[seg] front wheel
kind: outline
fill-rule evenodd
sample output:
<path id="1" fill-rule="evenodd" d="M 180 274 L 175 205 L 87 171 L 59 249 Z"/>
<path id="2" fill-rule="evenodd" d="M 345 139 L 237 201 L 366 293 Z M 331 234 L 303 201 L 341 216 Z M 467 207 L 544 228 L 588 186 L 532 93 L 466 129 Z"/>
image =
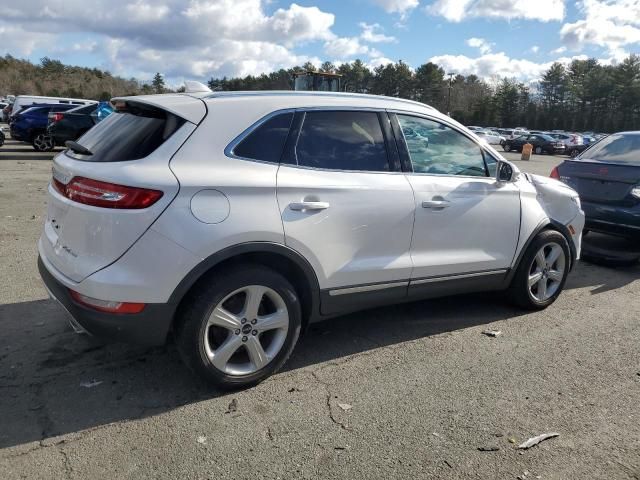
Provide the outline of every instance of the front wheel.
<path id="1" fill-rule="evenodd" d="M 573 149 L 569 152 L 569 156 L 572 158 L 574 158 L 578 156 L 580 152 L 579 153 L 578 149 Z"/>
<path id="2" fill-rule="evenodd" d="M 53 137 L 44 133 L 38 133 L 33 139 L 32 144 L 35 150 L 39 152 L 44 152 L 53 150 L 55 145 L 54 142 Z"/>
<path id="3" fill-rule="evenodd" d="M 230 271 L 214 273 L 193 292 L 187 300 L 187 306 L 180 316 L 176 332 L 176 344 L 185 363 L 195 372 L 218 387 L 226 389 L 242 388 L 254 385 L 276 372 L 286 361 L 296 345 L 301 329 L 301 306 L 296 292 L 288 280 L 275 271 L 262 266 L 244 265 Z"/>
<path id="4" fill-rule="evenodd" d="M 568 242 L 560 232 L 553 230 L 545 230 L 537 235 L 526 251 L 517 269 L 510 287 L 510 295 L 515 304 L 523 308 L 531 310 L 541 310 L 552 304 L 559 296 L 565 284 L 570 267 L 571 257 Z"/>

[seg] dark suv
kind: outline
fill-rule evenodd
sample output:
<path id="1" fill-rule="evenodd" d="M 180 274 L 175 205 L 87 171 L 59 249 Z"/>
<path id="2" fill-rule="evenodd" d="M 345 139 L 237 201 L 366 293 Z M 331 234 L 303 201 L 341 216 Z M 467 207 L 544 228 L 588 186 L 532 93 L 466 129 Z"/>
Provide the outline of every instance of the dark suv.
<path id="1" fill-rule="evenodd" d="M 46 105 L 40 104 L 25 109 L 13 116 L 10 126 L 11 137 L 16 140 L 31 143 L 36 151 L 51 151 L 55 146 L 53 140 L 46 132 L 49 112 L 66 112 L 77 105 L 60 104 Z"/>
<path id="2" fill-rule="evenodd" d="M 64 145 L 66 141 L 70 140 L 75 141 L 95 125 L 114 111 L 108 102 L 95 103 L 97 104 L 85 105 L 74 108 L 65 112 L 50 112 L 48 116 L 48 122 L 47 131 L 48 135 L 52 137 L 55 145 Z"/>

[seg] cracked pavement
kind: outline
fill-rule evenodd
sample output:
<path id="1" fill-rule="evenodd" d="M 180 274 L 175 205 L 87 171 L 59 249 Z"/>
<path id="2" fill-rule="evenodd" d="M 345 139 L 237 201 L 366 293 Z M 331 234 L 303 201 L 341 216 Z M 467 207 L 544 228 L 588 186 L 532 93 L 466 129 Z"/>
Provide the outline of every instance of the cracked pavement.
<path id="1" fill-rule="evenodd" d="M 8 160 L 0 156 L 0 324 L 0 479 L 64 479 L 347 478 L 517 478 L 565 479 L 570 478 L 640 478 L 640 266 L 612 270 L 582 262 L 576 267 L 560 300 L 545 312 L 525 313 L 502 303 L 500 294 L 473 295 L 375 309 L 313 325 L 283 371 L 253 389 L 226 394 L 212 390 L 185 370 L 172 346 L 148 349 L 124 345 L 106 345 L 71 332 L 62 309 L 47 298 L 35 268 L 36 242 L 41 226 L 51 162 L 44 160 Z M 555 430 L 561 434 L 524 452 L 514 447 L 530 437 Z M 487 328 L 500 329 L 503 335 L 493 339 L 480 333 Z M 552 165 L 539 158 L 540 174 Z M 228 411 L 233 398 L 237 401 L 237 411 Z M 337 403 L 353 405 L 346 412 Z"/>

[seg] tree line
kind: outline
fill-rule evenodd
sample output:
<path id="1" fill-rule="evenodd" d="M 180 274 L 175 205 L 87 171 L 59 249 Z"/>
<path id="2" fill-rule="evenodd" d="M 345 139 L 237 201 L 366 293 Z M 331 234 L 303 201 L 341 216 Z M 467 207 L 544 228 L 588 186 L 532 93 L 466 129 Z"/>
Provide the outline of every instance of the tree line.
<path id="1" fill-rule="evenodd" d="M 506 127 L 524 126 L 533 129 L 557 129 L 606 132 L 640 129 L 640 56 L 633 54 L 616 65 L 602 65 L 594 59 L 574 60 L 568 65 L 554 63 L 536 82 L 527 84 L 508 78 L 485 80 L 477 76 L 448 74 L 442 67 L 430 62 L 413 69 L 401 60 L 372 69 L 359 60 L 337 66 L 329 62 L 322 63 L 319 71 L 341 74 L 341 90 L 348 92 L 379 94 L 410 99 L 429 104 L 467 125 Z M 61 61 L 45 57 L 37 64 L 7 55 L 0 57 L 0 95 L 23 94 L 85 98 L 107 100 L 115 96 L 171 92 L 158 72 L 150 82 L 122 78 L 100 69 L 65 65 Z M 317 69 L 312 63 L 288 69 L 282 69 L 256 76 L 211 78 L 208 83 L 211 90 L 289 90 L 293 88 L 293 73 Z"/>
<path id="2" fill-rule="evenodd" d="M 376 94 L 410 99 L 429 104 L 467 125 L 506 127 L 524 126 L 531 129 L 609 132 L 640 129 L 640 56 L 632 54 L 617 65 L 602 65 L 596 59 L 574 60 L 567 66 L 556 62 L 535 82 L 526 84 L 510 78 L 494 79 L 491 83 L 474 75 L 447 74 L 443 68 L 430 62 L 413 69 L 401 61 L 370 69 L 360 60 L 338 66 L 326 61 L 318 70 L 310 63 L 287 70 L 283 69 L 267 74 L 237 78 L 210 78 L 209 87 L 214 90 L 287 90 L 293 88 L 293 74 L 300 71 L 317 70 L 341 75 L 341 91 Z"/>

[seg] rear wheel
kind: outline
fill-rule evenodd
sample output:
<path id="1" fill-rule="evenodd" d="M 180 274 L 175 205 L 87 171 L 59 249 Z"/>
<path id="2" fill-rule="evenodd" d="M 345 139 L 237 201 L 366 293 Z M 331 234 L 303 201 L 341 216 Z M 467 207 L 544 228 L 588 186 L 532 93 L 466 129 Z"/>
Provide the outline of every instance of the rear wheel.
<path id="1" fill-rule="evenodd" d="M 571 149 L 569 153 L 570 157 L 573 158 L 577 157 L 579 154 L 580 153 L 578 149 Z"/>
<path id="2" fill-rule="evenodd" d="M 536 148 L 535 146 L 535 154 L 539 155 L 543 154 L 543 148 L 541 146 L 537 146 Z"/>
<path id="3" fill-rule="evenodd" d="M 564 286 L 569 271 L 571 259 L 569 247 L 566 239 L 562 234 L 554 230 L 545 230 L 537 235 L 528 248 L 519 265 L 510 287 L 510 295 L 515 304 L 523 308 L 534 310 L 541 310 L 552 304 L 560 294 Z"/>
<path id="4" fill-rule="evenodd" d="M 176 343 L 183 359 L 191 369 L 218 387 L 229 389 L 247 387 L 258 383 L 274 373 L 285 363 L 297 343 L 301 326 L 301 307 L 295 290 L 282 275 L 266 267 L 246 265 L 227 272 L 217 272 L 187 299 L 188 305 L 182 313 L 176 332 Z"/>
<path id="5" fill-rule="evenodd" d="M 511 145 L 507 143 L 504 143 L 503 146 L 503 150 L 506 152 L 510 152 L 511 150 Z"/>
<path id="6" fill-rule="evenodd" d="M 35 150 L 41 152 L 49 151 L 53 150 L 54 146 L 55 146 L 53 138 L 45 133 L 38 133 L 33 139 L 32 144 Z"/>

